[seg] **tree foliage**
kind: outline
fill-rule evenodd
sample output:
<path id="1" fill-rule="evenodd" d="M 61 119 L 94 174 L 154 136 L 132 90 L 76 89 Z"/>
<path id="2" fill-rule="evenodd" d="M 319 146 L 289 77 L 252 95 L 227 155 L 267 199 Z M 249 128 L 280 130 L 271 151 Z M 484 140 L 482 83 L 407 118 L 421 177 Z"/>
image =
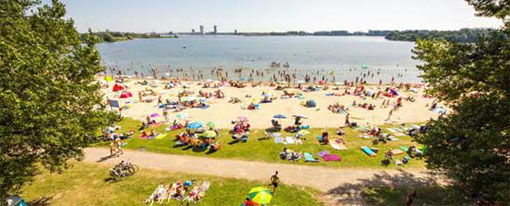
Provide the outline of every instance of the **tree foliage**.
<path id="1" fill-rule="evenodd" d="M 467 0 L 468 3 L 473 6 L 478 13 L 477 14 L 478 16 L 495 17 L 504 20 L 509 17 L 510 11 L 510 1 L 508 0 Z M 510 24 L 510 22 L 507 22 L 507 24 Z"/>
<path id="2" fill-rule="evenodd" d="M 104 70 L 100 65 L 100 56 L 93 44 L 99 40 L 94 35 L 87 35 L 84 42 L 80 41 L 79 36 L 73 25 L 73 20 L 64 20 L 65 10 L 64 5 L 56 0 L 53 0 L 51 5 L 41 5 L 40 1 L 32 0 L 10 0 L 0 2 L 0 169 L 0 201 L 3 205 L 6 195 L 19 192 L 20 188 L 35 175 L 39 164 L 52 171 L 59 171 L 66 167 L 66 161 L 73 158 L 79 159 L 83 156 L 81 148 L 93 141 L 98 128 L 109 123 L 113 115 L 92 109 L 101 101 L 99 86 L 95 81 L 95 74 Z"/>
<path id="3" fill-rule="evenodd" d="M 487 29 L 470 29 L 464 28 L 466 29 L 461 29 L 457 31 L 448 31 L 426 30 L 415 30 L 397 31 L 393 31 L 387 34 L 385 38 L 389 40 L 408 41 L 415 41 L 419 39 L 430 39 L 428 40 L 443 39 L 455 42 L 473 42 L 479 37 L 488 33 L 490 31 Z"/>
<path id="4" fill-rule="evenodd" d="M 486 204 L 492 204 L 500 202 L 510 203 L 510 56 L 510 30 L 504 28 L 490 32 L 478 38 L 474 43 L 457 43 L 444 40 L 419 40 L 414 50 L 415 58 L 423 62 L 418 68 L 423 71 L 423 78 L 429 87 L 429 92 L 450 106 L 452 112 L 442 118 L 428 122 L 428 131 L 424 135 L 417 137 L 416 141 L 429 147 L 425 159 L 429 168 L 442 172 L 456 182 L 459 187 L 471 197 L 479 197 Z"/>

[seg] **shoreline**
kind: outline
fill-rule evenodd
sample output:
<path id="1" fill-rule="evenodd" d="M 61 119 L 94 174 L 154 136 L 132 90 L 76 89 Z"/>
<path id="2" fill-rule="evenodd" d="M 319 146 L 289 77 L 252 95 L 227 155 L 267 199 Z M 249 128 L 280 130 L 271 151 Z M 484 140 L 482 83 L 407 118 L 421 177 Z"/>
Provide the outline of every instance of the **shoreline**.
<path id="1" fill-rule="evenodd" d="M 276 90 L 276 86 L 264 84 L 252 86 L 247 84 L 244 88 L 233 87 L 228 83 L 224 83 L 220 86 L 212 88 L 203 88 L 205 81 L 174 81 L 175 86 L 170 89 L 165 89 L 165 85 L 170 81 L 147 79 L 147 85 L 141 85 L 137 82 L 144 80 L 135 78 L 126 80 L 122 85 L 131 93 L 132 97 L 120 98 L 122 91 L 112 92 L 113 82 L 108 82 L 109 87 L 105 87 L 104 81 L 98 76 L 99 81 L 103 84 L 102 91 L 105 98 L 119 101 L 123 116 L 143 121 L 151 114 L 158 114 L 153 119 L 159 122 L 170 123 L 175 119 L 177 114 L 184 113 L 189 117 L 190 122 L 195 121 L 206 123 L 211 121 L 216 123 L 218 129 L 228 129 L 232 127 L 231 121 L 237 119 L 240 115 L 248 118 L 252 127 L 258 129 L 266 129 L 271 127 L 271 119 L 279 113 L 289 118 L 280 120 L 284 127 L 292 125 L 293 115 L 298 114 L 308 116 L 304 124 L 314 128 L 337 128 L 344 125 L 346 114 L 350 113 L 350 121 L 362 126 L 424 122 L 432 118 L 437 118 L 439 114 L 428 109 L 435 99 L 425 97 L 423 91 L 425 86 L 421 84 L 417 87 L 410 85 L 413 92 L 398 89 L 391 85 L 364 85 L 365 90 L 375 94 L 388 88 L 393 88 L 401 94 L 396 97 L 386 97 L 381 95 L 377 98 L 372 98 L 364 95 L 342 94 L 355 90 L 357 86 L 339 86 L 337 91 L 334 86 L 329 85 L 328 89 L 321 88 L 315 91 L 306 91 L 293 87 Z M 178 102 L 178 95 L 183 92 L 187 93 L 190 97 L 203 100 L 208 108 L 185 108 L 181 111 L 168 110 L 168 122 L 164 118 L 163 109 L 159 108 L 158 101 L 159 97 L 164 102 Z M 392 114 L 388 121 L 388 115 L 397 102 L 399 97 L 406 98 L 412 97 L 413 101 L 402 100 L 404 105 Z M 345 108 L 345 113 L 335 113 L 329 108 L 333 105 L 337 105 Z M 263 98 L 262 93 L 273 95 L 270 103 L 260 103 Z M 317 105 L 310 108 L 302 105 L 312 99 Z M 224 94 L 224 98 L 217 98 L 213 96 L 218 89 Z M 247 108 L 253 103 L 259 104 L 258 109 L 251 110 Z M 297 96 L 288 98 L 284 96 L 285 92 L 292 93 Z M 237 98 L 241 103 L 232 103 L 228 101 Z M 210 97 L 200 97 L 200 93 L 211 95 Z M 374 105 L 371 111 L 363 106 Z M 312 84 L 305 87 L 312 87 L 317 86 Z M 144 96 L 140 97 L 143 92 Z"/>

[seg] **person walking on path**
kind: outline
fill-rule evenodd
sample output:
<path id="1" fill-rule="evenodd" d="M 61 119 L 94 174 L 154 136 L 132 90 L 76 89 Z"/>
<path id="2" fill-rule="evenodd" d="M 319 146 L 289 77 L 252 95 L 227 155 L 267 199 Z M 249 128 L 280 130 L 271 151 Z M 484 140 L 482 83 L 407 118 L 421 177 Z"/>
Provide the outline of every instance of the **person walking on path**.
<path id="1" fill-rule="evenodd" d="M 351 114 L 347 113 L 345 122 L 345 126 L 350 126 L 350 119 L 349 121 L 350 117 L 350 115 Z"/>
<path id="2" fill-rule="evenodd" d="M 278 185 L 279 185 L 280 181 L 279 177 L 278 176 L 278 171 L 276 171 L 274 175 L 272 175 L 270 179 L 271 183 L 271 184 L 273 187 L 273 196 L 276 193 Z"/>
<path id="3" fill-rule="evenodd" d="M 393 113 L 394 109 L 391 109 L 389 113 L 388 118 L 384 121 L 389 121 L 390 120 Z"/>

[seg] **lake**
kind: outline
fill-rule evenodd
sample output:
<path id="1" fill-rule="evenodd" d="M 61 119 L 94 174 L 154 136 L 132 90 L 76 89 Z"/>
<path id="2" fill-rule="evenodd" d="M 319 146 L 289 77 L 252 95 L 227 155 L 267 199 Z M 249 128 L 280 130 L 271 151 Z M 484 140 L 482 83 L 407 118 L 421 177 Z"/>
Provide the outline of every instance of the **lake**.
<path id="1" fill-rule="evenodd" d="M 109 68 L 121 69 L 131 74 L 135 71 L 142 72 L 146 75 L 150 74 L 149 68 L 157 68 L 160 73 L 168 73 L 172 76 L 182 76 L 186 73 L 191 76 L 200 72 L 207 78 L 214 78 L 210 71 L 214 68 L 222 68 L 226 70 L 232 70 L 238 68 L 246 68 L 243 73 L 235 74 L 236 78 L 247 77 L 252 69 L 266 72 L 265 79 L 279 71 L 285 71 L 296 74 L 296 79 L 302 79 L 306 74 L 332 80 L 334 76 L 336 81 L 352 80 L 365 74 L 365 79 L 369 82 L 378 82 L 381 78 L 385 83 L 394 77 L 395 81 L 414 82 L 421 82 L 418 77 L 420 73 L 416 68 L 417 61 L 411 58 L 414 42 L 389 41 L 381 37 L 347 36 L 243 36 L 183 35 L 178 38 L 140 39 L 111 43 L 103 43 L 96 45 L 102 57 L 102 63 Z M 290 68 L 269 68 L 270 62 L 288 63 Z M 185 71 L 180 73 L 174 71 L 179 68 Z M 263 77 L 252 77 L 257 80 Z M 362 65 L 367 66 L 362 69 Z"/>

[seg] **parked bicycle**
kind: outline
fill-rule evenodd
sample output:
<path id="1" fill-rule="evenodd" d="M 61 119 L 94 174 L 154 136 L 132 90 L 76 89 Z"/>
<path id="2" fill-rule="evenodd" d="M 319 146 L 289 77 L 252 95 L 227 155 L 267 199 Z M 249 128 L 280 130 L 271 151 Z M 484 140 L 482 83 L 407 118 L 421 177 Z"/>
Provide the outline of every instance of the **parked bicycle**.
<path id="1" fill-rule="evenodd" d="M 138 165 L 134 164 L 128 161 L 122 161 L 113 167 L 110 171 L 110 175 L 114 181 L 116 181 L 124 177 L 131 176 L 135 174 L 139 169 Z"/>

